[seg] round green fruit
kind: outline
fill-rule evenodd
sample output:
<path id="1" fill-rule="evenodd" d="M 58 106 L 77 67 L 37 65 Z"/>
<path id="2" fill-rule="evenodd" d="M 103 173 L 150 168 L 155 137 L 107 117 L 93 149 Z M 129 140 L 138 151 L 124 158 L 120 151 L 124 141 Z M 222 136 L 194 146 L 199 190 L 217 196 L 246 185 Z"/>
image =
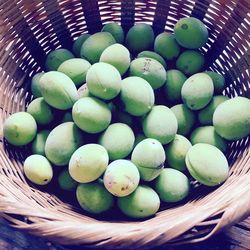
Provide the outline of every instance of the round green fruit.
<path id="1" fill-rule="evenodd" d="M 121 160 L 116 160 L 110 163 L 105 171 L 103 181 L 104 179 L 104 184 L 107 190 L 114 195 L 120 197 L 126 196 L 132 193 L 137 187 L 139 183 L 140 177 L 140 176 L 139 172 L 137 168 L 131 161 L 127 160 L 119 159 Z"/>
<path id="2" fill-rule="evenodd" d="M 174 114 L 168 107 L 161 105 L 157 105 L 152 108 L 152 109 L 143 119 L 142 125 L 144 134 L 149 138 L 153 138 L 159 140 L 162 144 L 166 144 L 173 140 L 177 132 L 178 127 L 177 120 Z"/>
<path id="3" fill-rule="evenodd" d="M 86 183 L 91 182 L 96 180 L 103 174 L 106 169 L 108 165 L 109 159 L 108 154 L 106 150 L 103 146 L 96 144 L 90 143 L 92 144 L 87 144 L 83 146 L 82 146 L 75 151 L 71 157 L 69 163 L 69 172 L 72 178 L 76 181 L 80 183 Z"/>
<path id="4" fill-rule="evenodd" d="M 44 156 L 35 154 L 26 158 L 26 160 L 24 162 L 24 172 L 26 177 L 32 182 L 38 185 L 45 185 L 49 183 L 53 177 L 53 171 L 52 167 L 50 163 Z"/>
<path id="5" fill-rule="evenodd" d="M 101 132 L 106 129 L 109 125 L 111 121 L 111 112 L 107 104 L 100 100 L 96 98 L 92 97 L 85 97 L 80 99 L 75 103 L 73 107 L 72 112 L 73 119 L 75 123 L 79 128 L 88 133 L 97 133 Z"/>
<path id="6" fill-rule="evenodd" d="M 143 78 L 145 80 L 151 85 L 153 89 L 157 89 L 164 85 L 164 84 L 166 80 L 166 72 L 163 66 L 159 62 L 154 59 L 150 58 L 137 58 L 131 62 L 129 73 L 130 76 L 135 76 Z"/>
<path id="7" fill-rule="evenodd" d="M 177 134 L 172 142 L 169 143 L 166 148 L 166 159 L 169 166 L 177 170 L 181 171 L 185 171 L 186 169 L 185 158 L 188 151 L 192 146 L 191 142 L 185 137 Z"/>
<path id="8" fill-rule="evenodd" d="M 35 138 L 37 131 L 37 125 L 35 120 L 29 113 L 23 112 L 17 112 L 8 117 L 5 121 L 3 127 L 3 134 L 6 140 L 11 144 L 17 146 L 21 146 L 25 145 L 29 143 Z"/>
<path id="9" fill-rule="evenodd" d="M 131 160 L 137 167 L 139 171 L 141 179 L 145 181 L 151 181 L 157 177 L 161 172 L 164 167 L 164 163 L 166 158 L 164 149 L 161 143 L 158 141 L 154 139 L 149 138 L 143 140 L 135 146 L 135 147 L 132 153 Z"/>
<path id="10" fill-rule="evenodd" d="M 114 204 L 114 199 L 112 195 L 108 192 L 100 181 L 96 181 L 98 182 L 86 183 L 78 185 L 76 192 L 76 196 L 79 204 L 81 208 L 90 213 L 95 214 L 99 214 L 109 210 Z"/>
<path id="11" fill-rule="evenodd" d="M 58 166 L 62 166 L 68 164 L 71 157 L 75 150 L 83 144 L 83 137 L 82 133 L 78 127 L 72 122 L 67 122 L 59 125 L 52 130 L 48 136 L 45 145 L 45 153 L 47 158 L 54 164 Z"/>
<path id="12" fill-rule="evenodd" d="M 188 78 L 183 85 L 181 92 L 183 102 L 186 104 L 189 109 L 194 110 L 199 110 L 205 107 L 211 100 L 213 96 L 214 88 L 212 80 L 207 74 L 203 73 L 197 73 Z"/>
<path id="13" fill-rule="evenodd" d="M 178 202 L 182 200 L 188 196 L 190 190 L 190 186 L 189 181 L 185 174 L 175 169 L 167 168 L 165 169 L 164 169 L 156 180 L 155 187 L 155 189 L 159 196 L 162 201 L 171 203 Z"/>
<path id="14" fill-rule="evenodd" d="M 192 146 L 187 153 L 185 161 L 190 174 L 192 175 L 192 177 L 202 184 L 209 186 L 214 186 L 218 185 L 222 183 L 227 179 L 229 172 L 229 168 L 227 160 L 224 154 L 216 147 L 212 145 L 203 143 L 199 143 Z"/>
<path id="15" fill-rule="evenodd" d="M 133 193 L 128 196 L 124 197 L 119 197 L 118 200 L 118 206 L 123 213 L 128 216 L 132 218 L 139 218 L 137 219 L 149 217 L 155 215 L 159 209 L 160 205 L 160 201 L 159 197 L 155 191 L 151 188 L 147 186 L 143 185 L 140 185 Z"/>

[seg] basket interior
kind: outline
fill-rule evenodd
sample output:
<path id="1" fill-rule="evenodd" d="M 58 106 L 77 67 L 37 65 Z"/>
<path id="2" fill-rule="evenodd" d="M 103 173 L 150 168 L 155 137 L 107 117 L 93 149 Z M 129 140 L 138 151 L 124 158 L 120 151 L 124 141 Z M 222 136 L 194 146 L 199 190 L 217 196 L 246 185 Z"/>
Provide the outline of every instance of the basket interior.
<path id="1" fill-rule="evenodd" d="M 120 23 L 126 31 L 135 23 L 144 22 L 152 25 L 156 35 L 164 31 L 172 32 L 175 23 L 182 17 L 191 16 L 198 18 L 204 22 L 209 31 L 209 42 L 201 49 L 206 56 L 206 68 L 222 73 L 226 79 L 226 87 L 223 93 L 231 97 L 239 95 L 250 97 L 249 68 L 249 39 L 250 35 L 249 30 L 250 17 L 249 12 L 249 0 L 180 0 L 176 1 L 166 0 L 142 0 L 138 1 L 132 0 L 123 0 L 119 1 L 111 0 L 34 0 L 30 1 L 21 0 L 19 1 L 0 1 L 0 41 L 1 45 L 0 52 L 0 106 L 1 110 L 0 139 L 3 145 L 2 125 L 4 120 L 12 113 L 23 110 L 32 99 L 30 92 L 30 77 L 39 71 L 44 70 L 45 57 L 50 51 L 60 47 L 71 49 L 73 41 L 81 34 L 87 32 L 92 33 L 100 31 L 104 24 L 113 21 Z M 5 145 L 4 151 L 10 160 L 8 160 L 1 152 L 4 164 L 15 164 L 12 171 L 0 170 L 7 176 L 17 176 L 25 183 L 24 178 L 17 169 L 22 169 L 21 162 L 25 155 L 25 148 L 17 150 Z M 237 142 L 231 142 L 228 156 L 231 163 L 249 146 L 249 136 Z"/>

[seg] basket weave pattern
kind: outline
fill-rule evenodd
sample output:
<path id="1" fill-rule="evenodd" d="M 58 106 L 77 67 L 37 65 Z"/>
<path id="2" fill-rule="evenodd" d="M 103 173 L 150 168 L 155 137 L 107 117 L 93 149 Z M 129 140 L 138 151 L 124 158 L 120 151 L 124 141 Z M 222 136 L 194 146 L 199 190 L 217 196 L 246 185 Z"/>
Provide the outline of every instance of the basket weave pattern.
<path id="1" fill-rule="evenodd" d="M 152 24 L 156 34 L 165 31 L 173 32 L 173 27 L 177 20 L 186 16 L 193 16 L 203 20 L 209 30 L 210 35 L 207 45 L 202 49 L 206 57 L 206 67 L 224 74 L 227 86 L 224 93 L 231 97 L 238 95 L 250 97 L 250 86 L 249 77 L 250 55 L 249 44 L 250 2 L 246 0 L 181 0 L 176 1 L 166 0 L 142 0 L 138 1 L 130 0 L 99 0 L 0 0 L 0 157 L 0 215 L 10 221 L 13 225 L 62 244 L 85 244 L 108 248 L 144 248 L 164 244 L 179 244 L 203 240 L 225 227 L 237 222 L 250 214 L 250 163 L 249 136 L 242 140 L 231 143 L 228 157 L 232 164 L 229 179 L 216 190 L 201 195 L 199 187 L 194 189 L 195 197 L 182 206 L 161 210 L 156 217 L 143 221 L 138 222 L 98 220 L 79 213 L 74 207 L 63 202 L 53 195 L 38 190 L 30 186 L 24 177 L 22 169 L 22 162 L 25 156 L 25 148 L 17 150 L 5 144 L 3 139 L 2 128 L 4 120 L 12 113 L 23 110 L 31 100 L 29 77 L 35 73 L 44 69 L 45 56 L 52 50 L 61 47 L 71 49 L 73 40 L 84 32 L 94 33 L 100 30 L 103 24 L 111 21 L 120 22 L 126 32 L 134 23 L 141 22 Z"/>

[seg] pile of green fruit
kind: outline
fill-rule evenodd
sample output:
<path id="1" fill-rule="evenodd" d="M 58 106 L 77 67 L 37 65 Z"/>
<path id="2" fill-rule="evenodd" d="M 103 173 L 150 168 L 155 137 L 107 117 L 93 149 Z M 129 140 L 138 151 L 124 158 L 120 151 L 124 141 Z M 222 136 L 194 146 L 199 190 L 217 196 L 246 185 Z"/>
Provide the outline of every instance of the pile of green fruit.
<path id="1" fill-rule="evenodd" d="M 76 196 L 80 205 L 85 211 L 96 214 L 104 212 L 112 208 L 115 203 L 125 215 L 135 218 L 142 218 L 154 215 L 160 207 L 160 201 L 172 203 L 180 201 L 187 197 L 190 191 L 190 181 L 194 179 L 203 185 L 212 186 L 219 185 L 227 179 L 229 171 L 228 162 L 224 154 L 227 149 L 228 141 L 242 139 L 250 134 L 250 100 L 245 97 L 236 97 L 231 99 L 221 94 L 225 86 L 225 78 L 218 73 L 204 70 L 205 57 L 198 49 L 205 45 L 208 39 L 208 31 L 204 24 L 196 18 L 182 18 L 176 23 L 173 34 L 164 32 L 155 37 L 152 27 L 146 24 L 135 24 L 125 35 L 121 26 L 115 23 L 106 24 L 101 31 L 92 35 L 83 34 L 74 42 L 72 52 L 66 49 L 58 49 L 49 53 L 45 62 L 46 72 L 37 73 L 31 80 L 31 90 L 35 99 L 28 105 L 26 112 L 19 112 L 12 115 L 4 122 L 4 138 L 11 144 L 17 146 L 30 145 L 32 153 L 24 162 L 24 173 L 29 180 L 38 185 L 47 185 L 53 177 L 53 168 L 62 168 L 58 179 L 59 187 L 65 190 L 76 190 Z M 174 64 L 176 69 L 169 67 Z"/>

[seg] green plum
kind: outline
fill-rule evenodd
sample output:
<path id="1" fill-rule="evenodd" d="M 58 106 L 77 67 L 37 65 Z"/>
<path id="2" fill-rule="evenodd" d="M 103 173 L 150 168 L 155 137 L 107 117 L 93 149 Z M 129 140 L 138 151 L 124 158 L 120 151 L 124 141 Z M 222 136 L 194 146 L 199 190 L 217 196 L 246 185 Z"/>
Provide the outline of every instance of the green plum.
<path id="1" fill-rule="evenodd" d="M 49 130 L 40 130 L 42 131 L 38 132 L 31 145 L 31 149 L 33 154 L 37 154 L 45 156 L 45 144 L 48 136 L 50 132 Z"/>
<path id="2" fill-rule="evenodd" d="M 164 169 L 156 180 L 155 187 L 155 189 L 159 196 L 162 201 L 171 203 L 178 202 L 182 200 L 188 196 L 190 190 L 190 186 L 189 181 L 185 174 L 175 169 L 167 168 L 165 169 Z"/>
<path id="3" fill-rule="evenodd" d="M 35 99 L 28 105 L 27 110 L 27 112 L 33 116 L 36 121 L 37 124 L 40 125 L 46 125 L 50 123 L 51 123 L 54 118 L 54 112 L 52 108 L 46 102 L 43 97 L 40 97 Z"/>
<path id="4" fill-rule="evenodd" d="M 69 161 L 71 157 L 75 150 L 83 144 L 83 136 L 80 130 L 73 122 L 67 122 L 59 125 L 52 130 L 48 136 L 45 145 L 45 153 L 47 158 L 54 164 L 58 166 L 63 166 L 69 163 Z"/>
<path id="5" fill-rule="evenodd" d="M 91 65 L 87 60 L 80 58 L 75 58 L 67 60 L 60 65 L 57 71 L 61 72 L 68 76 L 73 81 L 76 86 L 79 86 L 86 82 L 86 75 Z"/>
<path id="6" fill-rule="evenodd" d="M 45 185 L 49 183 L 52 180 L 53 176 L 53 171 L 52 167 L 50 163 L 44 156 L 35 154 L 33 155 L 28 156 L 24 162 L 24 173 L 27 178 L 32 182 L 38 185 Z"/>
<path id="7" fill-rule="evenodd" d="M 220 94 L 221 94 L 225 87 L 225 80 L 224 76 L 216 72 L 210 71 L 205 71 L 204 73 L 208 74 L 212 79 L 214 85 L 214 89 L 215 93 Z"/>
<path id="8" fill-rule="evenodd" d="M 149 112 L 154 104 L 155 98 L 154 96 L 154 92 L 150 84 L 145 80 L 139 77 L 133 76 L 132 77 L 128 77 L 122 80 L 121 99 L 122 102 L 125 107 L 125 111 L 134 116 L 142 116 Z"/>
<path id="9" fill-rule="evenodd" d="M 68 191 L 72 191 L 73 190 L 77 187 L 77 183 L 70 175 L 68 170 L 66 169 L 64 170 L 59 174 L 58 179 L 58 183 L 61 189 Z"/>
<path id="10" fill-rule="evenodd" d="M 74 56 L 69 50 L 61 48 L 62 49 L 59 49 L 52 51 L 48 54 L 45 62 L 45 66 L 47 71 L 56 71 L 61 64 L 65 61 L 69 59 L 74 58 Z"/>
<path id="11" fill-rule="evenodd" d="M 157 177 L 161 172 L 164 167 L 164 163 L 166 158 L 164 149 L 161 143 L 157 140 L 149 138 L 143 140 L 135 146 L 131 156 L 131 160 L 137 167 L 139 171 L 141 179 L 145 181 L 151 181 Z"/>
<path id="12" fill-rule="evenodd" d="M 79 184 L 76 191 L 76 195 L 79 205 L 86 211 L 93 214 L 99 214 L 104 212 L 107 211 L 113 207 L 114 203 L 114 197 L 108 192 L 100 181 L 96 181 L 98 182 L 93 182 L 89 183 Z"/>
<path id="13" fill-rule="evenodd" d="M 153 107 L 151 111 L 144 117 L 142 122 L 143 130 L 144 134 L 149 138 L 153 138 L 159 140 L 162 144 L 166 144 L 172 141 L 174 138 L 177 132 L 178 127 L 177 120 L 172 110 L 165 106 L 161 105 L 158 105 Z"/>
<path id="14" fill-rule="evenodd" d="M 87 73 L 86 80 L 88 89 L 91 94 L 95 96 L 105 100 L 109 100 L 114 98 L 120 93 L 121 87 L 121 76 L 118 70 L 113 66 L 107 63 L 102 62 L 98 62 L 91 66 Z"/>
<path id="15" fill-rule="evenodd" d="M 74 54 L 78 57 L 81 57 L 81 53 L 80 55 L 82 45 L 90 36 L 91 35 L 86 33 L 81 35 L 74 41 L 73 45 L 72 50 Z"/>
<path id="16" fill-rule="evenodd" d="M 238 96 L 228 100 L 220 104 L 215 110 L 213 116 L 213 124 L 217 133 L 222 137 L 228 140 L 233 140 L 231 141 L 242 139 L 250 134 L 250 99 L 245 97 Z"/>
<path id="17" fill-rule="evenodd" d="M 189 109 L 194 110 L 199 110 L 205 107 L 211 100 L 213 96 L 214 88 L 212 80 L 207 74 L 203 73 L 197 73 L 188 78 L 183 85 L 181 92 L 183 102 L 186 104 Z"/>
<path id="18" fill-rule="evenodd" d="M 192 177 L 202 184 L 209 186 L 216 186 L 222 183 L 227 179 L 229 172 L 229 168 L 227 160 L 224 154 L 216 147 L 212 145 L 203 143 L 199 143 L 192 146 L 187 153 L 185 161 L 190 174 L 192 175 Z"/>
<path id="19" fill-rule="evenodd" d="M 100 62 L 102 62 L 110 64 L 116 68 L 122 76 L 123 75 L 124 75 L 128 69 L 130 65 L 131 60 L 130 58 L 130 54 L 127 48 L 120 44 L 113 44 L 105 49 L 102 53 L 100 58 Z"/>
<path id="20" fill-rule="evenodd" d="M 97 144 L 91 143 L 92 144 L 87 144 L 83 146 L 82 146 L 75 151 L 71 157 L 69 163 L 69 172 L 72 178 L 76 181 L 82 183 L 86 183 L 91 182 L 96 180 L 103 174 L 107 167 L 108 166 L 109 158 L 107 150 L 102 146 Z"/>
<path id="21" fill-rule="evenodd" d="M 166 73 L 166 81 L 164 87 L 167 100 L 173 103 L 180 103 L 181 101 L 181 89 L 184 83 L 187 79 L 187 78 L 181 71 L 174 69 L 172 70 L 168 70 Z"/>
<path id="22" fill-rule="evenodd" d="M 3 127 L 3 134 L 6 140 L 11 144 L 17 146 L 23 146 L 29 143 L 35 138 L 37 131 L 37 125 L 35 120 L 32 115 L 26 112 L 17 112 L 8 117 L 5 121 Z"/>
<path id="23" fill-rule="evenodd" d="M 165 61 L 163 57 L 155 52 L 146 50 L 141 52 L 137 55 L 137 58 L 151 58 L 157 61 L 162 64 L 163 67 L 166 68 L 167 68 L 166 62 Z"/>
<path id="24" fill-rule="evenodd" d="M 199 19 L 192 17 L 184 17 L 179 20 L 176 24 L 174 28 L 174 31 L 175 37 L 177 41 L 182 47 L 190 49 L 196 49 L 200 48 L 204 46 L 208 40 L 208 31 L 206 27 L 203 22 L 202 23 Z"/>
<path id="25" fill-rule="evenodd" d="M 140 177 L 140 175 L 137 168 L 131 161 L 127 160 L 120 159 L 114 161 L 109 164 L 104 174 L 104 178 L 103 178 L 106 189 L 112 194 L 116 196 L 121 197 L 126 196 L 132 193 L 137 187 L 139 183 Z"/>
<path id="26" fill-rule="evenodd" d="M 81 57 L 86 59 L 92 64 L 97 63 L 99 60 L 102 53 L 105 49 L 111 45 L 116 43 L 116 42 L 113 36 L 108 32 L 99 32 L 92 35 L 88 38 L 87 38 L 83 44 L 82 44 L 80 53 Z"/>
<path id="27" fill-rule="evenodd" d="M 129 73 L 130 76 L 135 76 L 140 77 L 144 79 L 151 85 L 153 89 L 157 89 L 164 85 L 164 84 L 166 80 L 166 72 L 163 66 L 159 62 L 154 59 L 150 58 L 137 58 L 131 62 Z"/>
<path id="28" fill-rule="evenodd" d="M 147 24 L 141 23 L 137 23 L 139 24 L 136 24 L 130 28 L 126 36 L 126 45 L 129 50 L 133 53 L 138 53 L 144 50 L 149 49 L 153 46 L 155 35 L 154 37 L 154 32 L 151 26 Z"/>
<path id="29" fill-rule="evenodd" d="M 40 80 L 41 78 L 44 74 L 44 72 L 40 72 L 38 73 L 37 73 L 32 77 L 31 82 L 31 90 L 32 94 L 35 98 L 40 97 L 42 97 L 42 94 L 40 88 Z"/>
<path id="30" fill-rule="evenodd" d="M 71 108 L 77 99 L 78 98 L 77 94 L 77 90 L 73 81 L 66 75 L 60 72 L 55 71 L 51 71 L 46 73 L 42 76 L 40 80 L 41 92 L 44 99 L 49 105 L 53 107 L 61 110 L 65 110 Z"/>
<path id="31" fill-rule="evenodd" d="M 160 205 L 160 201 L 159 197 L 155 191 L 151 188 L 147 186 L 143 185 L 140 185 L 133 193 L 128 196 L 124 197 L 119 197 L 118 200 L 118 206 L 123 213 L 128 216 L 132 218 L 138 218 L 138 219 L 152 216 L 158 212 Z"/>
<path id="32" fill-rule="evenodd" d="M 165 150 L 166 154 L 166 159 L 169 166 L 177 170 L 181 171 L 185 171 L 186 169 L 185 158 L 188 151 L 192 146 L 191 142 L 185 137 L 177 134 L 172 142 L 171 142 L 167 145 Z"/>
<path id="33" fill-rule="evenodd" d="M 229 99 L 229 97 L 220 95 L 218 96 L 214 96 L 207 106 L 203 109 L 199 111 L 198 115 L 198 119 L 200 123 L 200 124 L 205 125 L 212 125 L 213 123 L 213 115 L 216 108 L 222 103 Z"/>
<path id="34" fill-rule="evenodd" d="M 72 112 L 73 119 L 75 123 L 79 128 L 88 133 L 97 133 L 101 132 L 106 129 L 109 125 L 111 121 L 111 112 L 107 104 L 102 101 L 97 99 L 98 98 L 90 97 L 85 97 L 80 99 L 75 103 L 73 107 Z"/>
<path id="35" fill-rule="evenodd" d="M 99 140 L 99 144 L 103 146 L 108 151 L 109 159 L 111 160 L 115 160 L 124 158 L 128 156 L 132 150 L 134 145 L 135 137 L 132 129 L 127 125 L 123 123 L 116 123 L 112 124 L 104 131 Z"/>
<path id="36" fill-rule="evenodd" d="M 104 32 L 108 32 L 113 36 L 117 43 L 121 43 L 122 44 L 124 40 L 124 32 L 122 27 L 118 24 L 114 22 L 110 22 L 112 23 L 105 24 L 102 29 L 101 31 Z"/>
<path id="37" fill-rule="evenodd" d="M 178 56 L 180 52 L 180 47 L 175 38 L 174 34 L 164 32 L 160 34 L 155 38 L 154 47 L 154 51 L 161 55 L 164 59 L 168 60 L 172 60 L 178 57 Z"/>
<path id="38" fill-rule="evenodd" d="M 199 52 L 194 50 L 187 50 L 183 52 L 182 52 L 178 58 L 176 62 L 176 68 L 181 71 L 185 74 L 188 75 L 192 75 L 202 70 L 203 66 L 204 66 L 205 60 L 204 56 Z"/>
<path id="39" fill-rule="evenodd" d="M 212 126 L 202 126 L 204 127 L 199 127 L 195 129 L 192 133 L 190 137 L 190 139 L 193 145 L 199 143 L 205 143 L 213 145 L 220 149 L 221 151 L 225 153 L 227 148 L 227 144 L 225 139 L 224 139 L 216 133 L 215 128 Z"/>

